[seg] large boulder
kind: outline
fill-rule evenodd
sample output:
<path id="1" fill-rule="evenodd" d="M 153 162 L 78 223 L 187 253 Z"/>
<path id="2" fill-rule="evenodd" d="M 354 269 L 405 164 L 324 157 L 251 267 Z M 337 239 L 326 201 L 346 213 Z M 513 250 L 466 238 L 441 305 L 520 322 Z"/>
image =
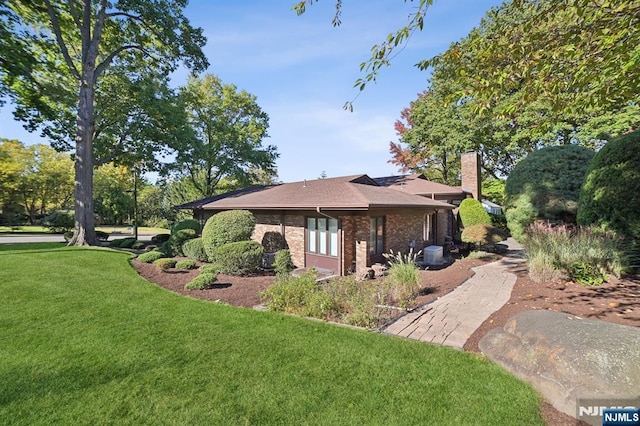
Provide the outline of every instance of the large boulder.
<path id="1" fill-rule="evenodd" d="M 560 411 L 576 417 L 576 401 L 580 398 L 640 398 L 640 328 L 619 325 L 602 321 L 584 319 L 568 314 L 550 311 L 528 311 L 512 317 L 503 328 L 490 331 L 479 343 L 480 350 L 489 358 L 533 386 Z"/>

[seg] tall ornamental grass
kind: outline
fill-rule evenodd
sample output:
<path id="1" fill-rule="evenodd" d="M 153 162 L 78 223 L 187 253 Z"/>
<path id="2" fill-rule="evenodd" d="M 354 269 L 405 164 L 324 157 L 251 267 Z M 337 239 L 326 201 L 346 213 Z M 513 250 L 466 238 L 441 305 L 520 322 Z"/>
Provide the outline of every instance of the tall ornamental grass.
<path id="1" fill-rule="evenodd" d="M 537 222 L 528 227 L 525 243 L 525 249 L 530 275 L 535 281 L 540 282 L 550 281 L 556 279 L 572 279 L 583 285 L 597 285 L 606 281 L 608 275 L 620 276 L 624 270 L 626 262 L 621 239 L 611 232 L 606 232 L 593 227 L 572 227 L 565 225 L 553 226 L 549 223 Z"/>

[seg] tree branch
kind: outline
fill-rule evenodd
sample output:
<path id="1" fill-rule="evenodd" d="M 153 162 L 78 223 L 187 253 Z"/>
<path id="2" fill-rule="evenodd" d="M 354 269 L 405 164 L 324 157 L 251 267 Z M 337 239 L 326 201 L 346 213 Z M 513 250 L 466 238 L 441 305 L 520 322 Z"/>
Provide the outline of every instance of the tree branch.
<path id="1" fill-rule="evenodd" d="M 81 75 L 75 66 L 62 36 L 60 25 L 54 9 L 50 1 L 49 0 L 45 0 L 47 7 L 48 12 L 57 42 L 61 49 L 63 56 L 73 75 L 79 80 L 81 80 Z"/>
<path id="2" fill-rule="evenodd" d="M 113 59 L 120 53 L 126 50 L 135 49 L 139 50 L 149 56 L 152 56 L 148 51 L 139 45 L 125 45 L 118 48 L 112 52 L 96 67 L 95 76 L 96 80 L 110 64 Z"/>
<path id="3" fill-rule="evenodd" d="M 101 37 L 105 19 L 106 19 L 106 8 L 107 4 L 106 0 L 101 0 L 100 7 L 96 21 L 94 29 L 93 36 L 91 40 L 91 46 L 98 46 L 100 42 Z M 97 54 L 97 48 L 96 51 Z"/>
<path id="4" fill-rule="evenodd" d="M 74 0 L 68 0 L 69 9 L 73 19 L 77 27 L 81 27 L 81 23 L 79 15 L 74 3 Z"/>

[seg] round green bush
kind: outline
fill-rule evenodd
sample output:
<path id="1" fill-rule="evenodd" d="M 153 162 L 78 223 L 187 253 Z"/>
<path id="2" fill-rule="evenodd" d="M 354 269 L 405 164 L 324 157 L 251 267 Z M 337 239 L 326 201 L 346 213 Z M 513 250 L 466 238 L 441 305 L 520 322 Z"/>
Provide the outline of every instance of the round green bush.
<path id="1" fill-rule="evenodd" d="M 482 205 L 481 202 L 473 198 L 466 198 L 461 203 L 459 207 L 459 215 L 462 223 L 465 228 L 478 224 L 482 224 L 491 225 L 491 218 Z"/>
<path id="2" fill-rule="evenodd" d="M 207 220 L 202 232 L 203 243 L 208 256 L 212 259 L 215 249 L 225 244 L 249 240 L 255 227 L 255 218 L 251 212 L 244 210 L 233 210 L 217 213 Z"/>
<path id="3" fill-rule="evenodd" d="M 202 232 L 202 227 L 199 221 L 195 219 L 186 219 L 181 221 L 174 224 L 171 231 L 173 235 L 174 234 L 179 231 L 185 229 L 193 229 L 198 236 Z"/>
<path id="4" fill-rule="evenodd" d="M 179 261 L 178 261 L 175 266 L 176 268 L 181 269 L 186 269 L 188 270 L 197 269 L 197 266 L 195 261 L 191 259 L 184 259 Z"/>
<path id="5" fill-rule="evenodd" d="M 143 249 L 146 247 L 145 243 L 141 241 L 138 241 L 134 243 L 131 248 L 134 249 L 138 250 Z"/>
<path id="6" fill-rule="evenodd" d="M 569 223 L 575 223 L 580 189 L 584 181 L 590 162 L 594 155 L 593 151 L 577 145 L 564 145 L 543 148 L 531 153 L 517 164 L 507 179 L 505 190 L 505 209 L 509 228 L 514 238 L 522 239 L 526 229 L 535 219 L 544 219 Z"/>
<path id="7" fill-rule="evenodd" d="M 98 240 L 103 241 L 107 241 L 110 235 L 109 233 L 103 231 L 97 230 L 96 231 L 96 236 Z"/>
<path id="8" fill-rule="evenodd" d="M 171 235 L 169 234 L 164 233 L 162 234 L 158 234 L 154 236 L 151 238 L 151 242 L 157 245 L 160 245 L 169 240 L 169 239 Z"/>
<path id="9" fill-rule="evenodd" d="M 196 238 L 196 231 L 192 229 L 188 228 L 179 230 L 172 234 L 169 240 L 170 245 L 173 253 L 182 256 L 184 255 L 182 248 L 183 244 L 187 241 Z"/>
<path id="10" fill-rule="evenodd" d="M 216 274 L 220 272 L 218 268 L 214 265 L 204 265 L 200 267 L 201 274 L 203 273 L 207 273 Z"/>
<path id="11" fill-rule="evenodd" d="M 640 188 L 640 131 L 636 131 L 611 140 L 595 155 L 590 165 L 579 199 L 578 222 L 584 225 L 594 224 L 614 231 L 626 240 L 626 249 L 632 263 L 640 264 L 640 196 L 638 192 Z"/>
<path id="12" fill-rule="evenodd" d="M 504 240 L 504 236 L 501 230 L 495 226 L 478 223 L 464 229 L 461 236 L 462 242 L 481 245 L 494 244 Z"/>
<path id="13" fill-rule="evenodd" d="M 57 233 L 63 233 L 70 230 L 74 228 L 75 223 L 74 216 L 72 212 L 59 210 L 51 213 L 43 218 L 41 223 L 44 227 L 49 228 L 52 232 Z"/>
<path id="14" fill-rule="evenodd" d="M 203 272 L 197 276 L 183 287 L 188 290 L 202 290 L 208 288 L 212 285 L 217 281 L 217 275 L 214 273 Z"/>
<path id="15" fill-rule="evenodd" d="M 146 252 L 139 255 L 136 259 L 141 262 L 148 263 L 152 263 L 157 260 L 166 256 L 162 252 L 158 251 L 149 251 L 151 252 Z"/>
<path id="16" fill-rule="evenodd" d="M 284 249 L 276 252 L 273 264 L 272 266 L 277 274 L 286 274 L 292 271 L 295 267 L 295 266 L 292 260 L 290 250 Z"/>
<path id="17" fill-rule="evenodd" d="M 130 248 L 136 243 L 136 239 L 135 238 L 127 237 L 129 238 L 125 238 L 115 239 L 110 241 L 109 244 L 110 247 L 123 248 Z"/>
<path id="18" fill-rule="evenodd" d="M 261 244 L 254 241 L 240 241 L 226 244 L 216 248 L 213 253 L 212 260 L 214 264 L 221 273 L 232 275 L 246 275 L 254 272 L 262 265 L 262 261 L 264 250 Z"/>
<path id="19" fill-rule="evenodd" d="M 195 238 L 185 242 L 182 247 L 182 250 L 185 256 L 189 257 L 191 259 L 203 262 L 208 262 L 208 257 L 204 247 L 202 238 Z"/>
<path id="20" fill-rule="evenodd" d="M 153 262 L 154 265 L 158 268 L 163 271 L 174 268 L 175 267 L 177 262 L 175 259 L 171 258 L 161 258 L 154 261 Z"/>

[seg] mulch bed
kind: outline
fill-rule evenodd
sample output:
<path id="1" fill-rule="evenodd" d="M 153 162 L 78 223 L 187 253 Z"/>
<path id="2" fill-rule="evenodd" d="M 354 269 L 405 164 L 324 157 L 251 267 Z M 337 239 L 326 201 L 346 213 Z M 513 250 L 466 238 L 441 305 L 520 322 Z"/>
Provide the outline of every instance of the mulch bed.
<path id="1" fill-rule="evenodd" d="M 485 334 L 491 329 L 504 326 L 510 317 L 528 310 L 552 310 L 571 314 L 590 319 L 598 319 L 623 325 L 640 326 L 640 276 L 625 277 L 597 287 L 587 287 L 571 282 L 537 283 L 530 279 L 524 265 L 511 270 L 518 276 L 510 298 L 505 306 L 490 316 L 474 333 L 465 344 L 464 349 L 473 352 L 479 352 L 478 343 Z M 132 264 L 141 276 L 154 283 L 171 291 L 195 298 L 226 303 L 235 306 L 250 308 L 260 304 L 259 293 L 273 284 L 275 277 L 271 274 L 237 277 L 220 274 L 215 287 L 205 290 L 184 290 L 183 286 L 198 274 L 198 270 L 162 272 L 152 265 L 132 260 Z M 421 271 L 422 291 L 416 302 L 415 306 L 426 304 L 450 292 L 474 274 L 471 268 L 491 262 L 496 259 L 477 259 L 463 258 L 444 268 Z M 577 420 L 556 410 L 548 403 L 543 402 L 541 412 L 547 424 L 554 425 L 575 425 Z"/>

